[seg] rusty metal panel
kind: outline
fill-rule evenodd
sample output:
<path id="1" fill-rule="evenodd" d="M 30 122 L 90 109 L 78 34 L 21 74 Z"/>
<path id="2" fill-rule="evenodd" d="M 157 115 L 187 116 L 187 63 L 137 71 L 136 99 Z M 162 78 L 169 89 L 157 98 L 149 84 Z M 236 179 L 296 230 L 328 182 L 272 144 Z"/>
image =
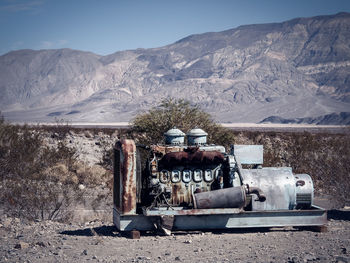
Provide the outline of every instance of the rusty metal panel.
<path id="1" fill-rule="evenodd" d="M 158 153 L 163 155 L 169 152 L 178 152 L 182 151 L 186 148 L 187 148 L 186 146 L 182 146 L 164 145 L 152 145 L 151 148 L 155 153 Z"/>
<path id="2" fill-rule="evenodd" d="M 223 163 L 225 158 L 223 154 L 219 152 L 215 151 L 200 151 L 199 148 L 190 148 L 185 151 L 179 152 L 170 152 L 166 154 L 165 155 L 160 161 L 160 164 L 164 166 L 174 165 L 189 164 L 218 164 Z"/>
<path id="3" fill-rule="evenodd" d="M 119 168 L 116 164 L 114 168 L 120 170 L 114 172 L 115 176 L 114 180 L 118 181 L 113 185 L 120 188 L 114 190 L 115 195 L 119 193 L 120 198 L 116 198 L 117 202 L 115 205 L 119 211 L 123 214 L 136 214 L 136 203 L 137 199 L 136 192 L 136 183 L 137 178 L 136 173 L 136 146 L 133 140 L 124 139 L 116 143 L 116 149 L 119 153 Z"/>
<path id="4" fill-rule="evenodd" d="M 114 149 L 114 153 L 113 172 L 113 202 L 114 206 L 119 208 L 119 210 L 121 206 L 120 184 L 121 186 L 120 179 L 120 150 L 115 147 Z"/>

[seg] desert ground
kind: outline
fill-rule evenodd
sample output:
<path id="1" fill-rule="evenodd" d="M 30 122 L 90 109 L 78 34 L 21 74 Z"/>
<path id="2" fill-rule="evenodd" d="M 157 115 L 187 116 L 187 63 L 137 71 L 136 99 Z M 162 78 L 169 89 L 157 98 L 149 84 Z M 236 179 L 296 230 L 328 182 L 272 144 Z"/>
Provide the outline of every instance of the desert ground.
<path id="1" fill-rule="evenodd" d="M 260 229 L 223 231 L 174 232 L 171 236 L 159 236 L 152 232 L 142 233 L 140 239 L 129 239 L 115 228 L 110 220 L 107 222 L 98 220 L 82 223 L 61 223 L 50 221 L 24 223 L 18 218 L 1 217 L 0 230 L 0 256 L 1 262 L 150 262 L 328 262 L 350 262 L 350 231 L 349 210 L 336 211 L 334 210 L 330 213 L 326 232 L 316 232 L 291 228 Z"/>

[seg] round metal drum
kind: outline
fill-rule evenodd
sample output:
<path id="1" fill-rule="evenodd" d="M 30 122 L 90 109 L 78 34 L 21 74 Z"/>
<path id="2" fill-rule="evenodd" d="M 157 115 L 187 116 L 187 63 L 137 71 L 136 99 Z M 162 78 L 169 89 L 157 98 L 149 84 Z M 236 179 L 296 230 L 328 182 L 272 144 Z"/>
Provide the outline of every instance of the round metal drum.
<path id="1" fill-rule="evenodd" d="M 313 196 L 314 190 L 313 183 L 311 177 L 307 174 L 297 174 L 295 175 L 296 187 L 296 204 L 297 208 L 310 208 L 313 202 L 314 194 Z"/>

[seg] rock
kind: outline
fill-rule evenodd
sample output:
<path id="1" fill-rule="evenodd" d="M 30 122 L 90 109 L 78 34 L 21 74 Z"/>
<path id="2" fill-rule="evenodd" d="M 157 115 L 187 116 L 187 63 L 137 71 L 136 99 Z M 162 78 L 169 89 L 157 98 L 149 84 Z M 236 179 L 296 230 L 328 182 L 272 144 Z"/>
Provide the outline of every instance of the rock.
<path id="1" fill-rule="evenodd" d="M 187 240 L 185 241 L 184 242 L 184 243 L 189 244 L 193 243 L 192 242 L 192 240 Z"/>
<path id="2" fill-rule="evenodd" d="M 293 258 L 288 257 L 288 261 L 286 262 L 291 263 L 297 263 L 298 261 L 297 257 L 291 257 Z"/>
<path id="3" fill-rule="evenodd" d="M 140 260 L 149 260 L 152 258 L 143 256 L 138 256 L 137 259 Z"/>
<path id="4" fill-rule="evenodd" d="M 307 254 L 309 255 L 306 255 L 303 259 L 304 262 L 312 261 L 316 259 L 317 258 L 313 255 Z"/>
<path id="5" fill-rule="evenodd" d="M 51 136 L 51 138 L 59 138 L 59 134 L 57 133 L 53 133 Z"/>
<path id="6" fill-rule="evenodd" d="M 82 253 L 82 255 L 88 255 L 88 252 L 85 248 Z"/>
<path id="7" fill-rule="evenodd" d="M 176 257 L 175 258 L 176 261 L 181 261 L 180 257 L 178 256 Z"/>
<path id="8" fill-rule="evenodd" d="M 6 218 L 3 222 L 3 226 L 6 228 L 10 227 L 12 225 L 12 221 L 11 218 Z"/>
<path id="9" fill-rule="evenodd" d="M 85 130 L 84 133 L 85 137 L 88 138 L 93 138 L 93 134 L 88 130 Z"/>
<path id="10" fill-rule="evenodd" d="M 14 247 L 16 249 L 25 249 L 29 247 L 29 244 L 25 242 L 21 241 L 17 243 Z"/>
<path id="11" fill-rule="evenodd" d="M 47 246 L 43 241 L 39 241 L 35 243 L 36 245 L 42 247 L 46 247 Z"/>
<path id="12" fill-rule="evenodd" d="M 81 190 L 84 190 L 86 188 L 83 184 L 79 184 L 78 188 Z"/>
<path id="13" fill-rule="evenodd" d="M 338 256 L 337 258 L 336 256 L 336 261 L 334 262 L 339 263 L 348 263 L 350 260 L 350 259 L 346 257 Z"/>

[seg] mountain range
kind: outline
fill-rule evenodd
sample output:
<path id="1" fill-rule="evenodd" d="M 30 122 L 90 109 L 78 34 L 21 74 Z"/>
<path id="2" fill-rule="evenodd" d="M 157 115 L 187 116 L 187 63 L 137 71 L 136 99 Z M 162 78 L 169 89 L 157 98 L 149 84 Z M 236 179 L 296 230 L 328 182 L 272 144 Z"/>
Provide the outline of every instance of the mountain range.
<path id="1" fill-rule="evenodd" d="M 0 110 L 6 119 L 14 121 L 53 121 L 58 118 L 71 121 L 108 122 L 129 121 L 137 114 L 157 105 L 165 98 L 184 98 L 199 105 L 219 122 L 282 122 L 286 120 L 307 123 L 312 119 L 323 120 L 322 124 L 330 124 L 327 120 L 327 116 L 333 116 L 331 124 L 349 124 L 350 100 L 350 13 L 339 13 L 334 15 L 300 18 L 280 23 L 246 25 L 224 31 L 192 35 L 164 47 L 121 51 L 106 56 L 102 56 L 89 52 L 68 49 L 46 50 L 17 50 L 0 56 Z"/>

